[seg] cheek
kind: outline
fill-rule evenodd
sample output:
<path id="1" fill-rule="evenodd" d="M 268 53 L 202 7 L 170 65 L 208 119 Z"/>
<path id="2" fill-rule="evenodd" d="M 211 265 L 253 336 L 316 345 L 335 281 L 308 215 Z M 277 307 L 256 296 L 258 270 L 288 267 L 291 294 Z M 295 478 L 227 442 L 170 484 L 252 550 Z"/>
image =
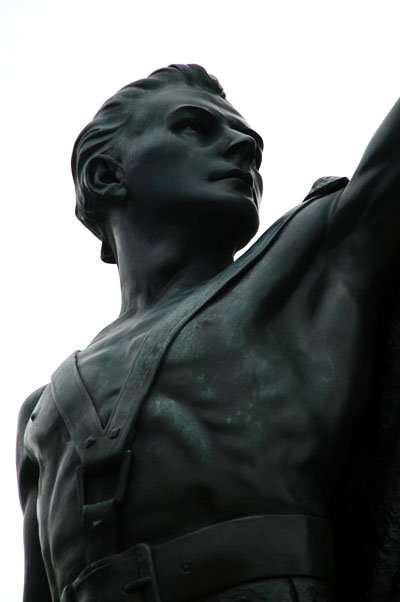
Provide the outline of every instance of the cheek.
<path id="1" fill-rule="evenodd" d="M 152 177 L 163 174 L 164 176 L 176 171 L 178 172 L 183 168 L 187 169 L 192 162 L 193 156 L 193 150 L 183 144 L 175 143 L 168 141 L 164 144 L 152 144 L 151 138 L 138 152 L 134 154 L 132 164 L 133 170 L 137 175 L 142 176 L 151 173 Z"/>
<path id="2" fill-rule="evenodd" d="M 155 133 L 139 141 L 134 147 L 124 163 L 128 186 L 133 197 L 148 198 L 169 201 L 167 199 L 179 197 L 202 196 L 208 193 L 208 178 L 210 170 L 209 152 L 206 148 L 200 149 L 193 144 L 181 139 L 173 134 L 167 135 L 162 139 Z"/>

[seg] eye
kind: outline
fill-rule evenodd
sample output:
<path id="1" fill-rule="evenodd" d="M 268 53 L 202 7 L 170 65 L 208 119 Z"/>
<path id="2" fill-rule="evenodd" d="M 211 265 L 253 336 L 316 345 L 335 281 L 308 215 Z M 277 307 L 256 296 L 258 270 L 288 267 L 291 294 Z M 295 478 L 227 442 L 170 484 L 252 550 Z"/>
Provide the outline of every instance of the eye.
<path id="1" fill-rule="evenodd" d="M 180 123 L 180 129 L 183 130 L 189 131 L 193 131 L 197 133 L 202 133 L 204 132 L 204 128 L 202 123 L 200 123 L 197 119 L 191 118 L 187 118 Z"/>

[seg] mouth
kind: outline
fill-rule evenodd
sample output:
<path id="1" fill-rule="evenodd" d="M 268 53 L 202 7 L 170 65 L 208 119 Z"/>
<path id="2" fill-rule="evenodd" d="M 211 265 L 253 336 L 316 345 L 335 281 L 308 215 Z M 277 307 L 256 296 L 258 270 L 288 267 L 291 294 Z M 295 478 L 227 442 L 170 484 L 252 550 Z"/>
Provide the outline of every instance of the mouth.
<path id="1" fill-rule="evenodd" d="M 252 174 L 239 169 L 233 169 L 229 171 L 222 174 L 218 174 L 212 177 L 211 181 L 226 179 L 233 178 L 239 179 L 243 181 L 251 187 L 254 185 L 254 180 Z"/>

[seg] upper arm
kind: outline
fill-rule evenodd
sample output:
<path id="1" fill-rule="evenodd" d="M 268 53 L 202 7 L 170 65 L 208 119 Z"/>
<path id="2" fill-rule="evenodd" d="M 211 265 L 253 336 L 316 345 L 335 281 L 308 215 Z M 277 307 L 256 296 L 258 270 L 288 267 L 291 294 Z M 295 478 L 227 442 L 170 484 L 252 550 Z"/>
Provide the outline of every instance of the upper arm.
<path id="1" fill-rule="evenodd" d="M 330 216 L 327 234 L 330 247 L 340 245 L 345 241 L 355 253 L 366 253 L 360 258 L 380 266 L 399 245 L 400 207 L 400 99 L 392 109 L 371 140 L 351 180 L 333 207 Z"/>
<path id="2" fill-rule="evenodd" d="M 52 599 L 41 552 L 36 506 L 37 502 L 39 469 L 37 464 L 28 456 L 24 441 L 24 435 L 27 423 L 45 387 L 43 387 L 34 393 L 24 402 L 19 415 L 17 437 L 17 467 L 19 490 L 21 504 L 24 515 L 25 576 L 24 595 L 23 602 L 51 602 Z"/>

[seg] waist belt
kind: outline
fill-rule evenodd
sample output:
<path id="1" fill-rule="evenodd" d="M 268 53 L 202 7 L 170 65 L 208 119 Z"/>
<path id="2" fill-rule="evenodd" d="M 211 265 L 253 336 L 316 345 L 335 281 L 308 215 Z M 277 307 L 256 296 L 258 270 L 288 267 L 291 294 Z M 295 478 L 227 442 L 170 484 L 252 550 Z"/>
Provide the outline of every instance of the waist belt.
<path id="1" fill-rule="evenodd" d="M 145 602 L 184 602 L 244 583 L 263 579 L 290 576 L 308 576 L 333 582 L 333 551 L 331 524 L 324 519 L 303 515 L 260 515 L 223 522 L 195 531 L 162 544 L 153 546 L 142 543 L 122 553 L 111 556 L 89 565 L 72 584 L 64 588 L 60 602 L 135 602 L 142 593 Z"/>

